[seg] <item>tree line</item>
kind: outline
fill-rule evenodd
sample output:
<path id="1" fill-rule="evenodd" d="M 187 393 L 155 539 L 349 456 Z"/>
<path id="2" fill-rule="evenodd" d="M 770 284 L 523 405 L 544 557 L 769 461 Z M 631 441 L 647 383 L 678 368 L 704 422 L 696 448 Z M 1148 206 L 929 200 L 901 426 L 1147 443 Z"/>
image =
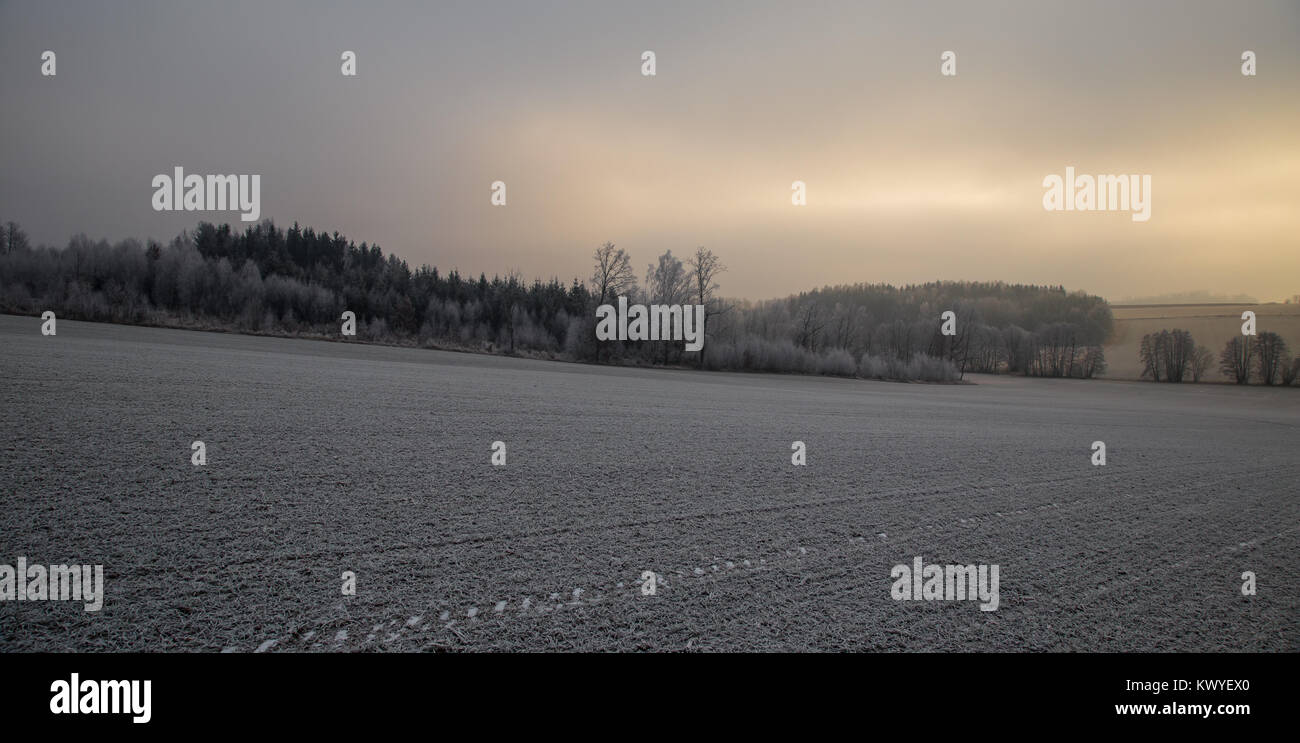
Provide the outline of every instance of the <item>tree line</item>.
<path id="1" fill-rule="evenodd" d="M 240 229 L 203 222 L 166 243 L 128 239 L 113 243 L 77 235 L 63 247 L 31 246 L 19 226 L 10 221 L 0 231 L 0 311 L 33 314 L 49 309 L 71 319 L 337 338 L 342 311 L 356 313 L 358 340 L 634 365 L 688 365 L 717 370 L 785 372 L 907 380 L 952 381 L 974 372 L 1089 378 L 1105 371 L 1101 346 L 1113 325 L 1109 307 L 1102 298 L 1058 287 L 981 282 L 937 282 L 899 287 L 883 284 L 830 286 L 781 299 L 756 302 L 723 300 L 718 283 L 727 268 L 713 252 L 701 247 L 682 258 L 668 250 L 638 272 L 629 253 L 609 242 L 594 249 L 590 279 L 526 281 L 518 271 L 476 278 L 426 265 L 416 268 L 373 245 L 295 224 L 285 230 L 268 220 Z M 682 341 L 596 342 L 594 308 L 620 296 L 645 304 L 697 304 L 705 307 L 707 341 L 701 352 L 686 352 Z M 954 312 L 955 335 L 941 332 L 943 312 Z"/>
<path id="2" fill-rule="evenodd" d="M 1218 356 L 1218 372 L 1237 384 L 1249 384 L 1253 379 L 1265 385 L 1292 385 L 1300 375 L 1300 357 L 1292 358 L 1285 340 L 1275 332 L 1264 331 L 1252 336 L 1237 335 L 1227 341 Z M 1158 382 L 1182 383 L 1189 374 L 1193 382 L 1202 382 L 1216 359 L 1210 348 L 1196 344 L 1189 330 L 1174 329 L 1145 334 L 1139 346 L 1139 360 L 1143 368 L 1142 377 Z"/>
<path id="3" fill-rule="evenodd" d="M 1106 370 L 1102 345 L 1114 326 L 1110 308 L 1102 298 L 1055 287 L 983 282 L 935 282 L 900 287 L 884 284 L 858 284 L 827 287 L 783 299 L 739 304 L 740 311 L 723 315 L 710 331 L 711 356 L 721 367 L 763 365 L 764 356 L 793 357 L 782 363 L 810 369 L 820 358 L 821 373 L 847 374 L 856 362 L 858 376 L 891 378 L 894 370 L 910 365 L 935 372 L 923 378 L 961 378 L 966 372 L 1005 373 L 1038 376 L 1090 378 Z M 955 334 L 943 335 L 943 312 L 953 312 Z"/>

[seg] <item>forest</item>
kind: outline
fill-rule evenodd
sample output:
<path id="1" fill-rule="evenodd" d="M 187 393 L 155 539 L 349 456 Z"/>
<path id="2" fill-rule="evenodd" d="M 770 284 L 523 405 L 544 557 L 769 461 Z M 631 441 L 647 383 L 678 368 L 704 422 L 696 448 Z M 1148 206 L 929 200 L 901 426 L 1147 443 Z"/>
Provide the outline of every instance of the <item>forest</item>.
<path id="1" fill-rule="evenodd" d="M 725 298 L 719 285 L 727 270 L 720 258 L 702 246 L 680 258 L 668 249 L 638 272 L 629 253 L 609 242 L 594 248 L 590 278 L 525 280 L 517 271 L 476 277 L 425 265 L 412 269 L 407 262 L 377 246 L 296 224 L 286 229 L 266 220 L 240 229 L 204 222 L 165 243 L 127 239 L 114 243 L 77 234 L 64 247 L 33 246 L 14 221 L 0 227 L 0 312 L 36 315 L 47 310 L 69 319 L 279 335 L 340 339 L 341 313 L 355 312 L 359 341 L 613 364 L 680 366 L 717 370 L 818 374 L 895 380 L 958 381 L 970 372 L 1089 378 L 1106 370 L 1101 347 L 1112 329 L 1111 309 L 1102 298 L 1062 287 L 980 282 L 935 282 L 897 287 L 882 283 L 830 286 L 779 299 L 752 301 Z M 594 308 L 618 296 L 649 304 L 699 304 L 707 308 L 706 342 L 699 352 L 686 351 L 682 341 L 596 342 Z M 942 334 L 942 313 L 953 312 L 955 333 Z"/>

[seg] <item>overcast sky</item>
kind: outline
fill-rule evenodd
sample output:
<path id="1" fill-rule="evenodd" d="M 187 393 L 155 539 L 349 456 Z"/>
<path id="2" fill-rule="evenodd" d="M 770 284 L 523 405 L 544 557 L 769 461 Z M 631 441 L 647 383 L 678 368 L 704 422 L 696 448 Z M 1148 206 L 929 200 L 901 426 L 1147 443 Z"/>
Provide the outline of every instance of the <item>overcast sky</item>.
<path id="1" fill-rule="evenodd" d="M 723 294 L 759 299 L 835 283 L 959 279 L 1062 284 L 1115 298 L 1202 289 L 1275 301 L 1300 293 L 1300 2 L 755 2 L 144 2 L 0 2 L 0 219 L 18 220 L 34 241 L 63 245 L 70 235 L 169 238 L 201 220 L 238 222 L 238 213 L 154 212 L 152 176 L 182 165 L 190 173 L 260 173 L 262 214 L 285 226 L 296 222 L 378 244 L 413 263 L 492 274 L 518 269 L 528 276 L 588 277 L 592 249 L 606 240 L 630 250 L 639 274 L 666 248 L 682 256 L 702 244 L 723 257 Z M 1044 212 L 1042 180 L 1070 165 L 1082 173 L 1152 175 L 1151 221 L 1135 223 L 1127 212 Z M 359 56 L 355 79 L 339 73 L 344 49 Z M 509 205 L 492 207 L 490 183 L 505 181 Z M 957 76 L 940 76 L 940 54 L 957 54 Z M 1258 75 L 1241 75 L 1243 49 L 1257 53 Z M 794 180 L 807 183 L 807 207 L 790 205 Z M 57 53 L 57 76 L 39 74 L 44 50 Z M 657 76 L 641 76 L 641 54 L 657 55 Z"/>

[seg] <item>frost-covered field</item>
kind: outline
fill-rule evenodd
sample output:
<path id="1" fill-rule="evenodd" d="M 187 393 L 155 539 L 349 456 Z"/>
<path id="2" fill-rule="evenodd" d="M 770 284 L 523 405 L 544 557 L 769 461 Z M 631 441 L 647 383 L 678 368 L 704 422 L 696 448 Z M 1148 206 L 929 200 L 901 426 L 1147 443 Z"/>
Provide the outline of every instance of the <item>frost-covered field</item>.
<path id="1" fill-rule="evenodd" d="M 981 377 L 976 385 L 930 386 L 834 379 L 612 368 L 333 343 L 59 322 L 57 337 L 41 337 L 37 318 L 0 317 L 0 562 L 103 563 L 108 597 L 97 614 L 71 602 L 0 602 L 0 648 L 7 650 L 295 651 L 537 650 L 1300 650 L 1300 457 L 1300 395 L 1297 390 Z M 998 563 L 1000 608 L 982 613 L 974 602 L 897 602 L 890 598 L 890 569 L 919 555 L 928 563 Z M 656 596 L 643 596 L 634 582 L 648 569 L 660 575 Z M 808 444 L 807 467 L 789 463 L 794 439 Z M 492 441 L 507 443 L 507 466 L 490 465 Z M 357 596 L 341 596 L 341 572 L 357 573 Z M 1257 573 L 1258 595 L 1241 595 L 1242 571 Z M 1106 467 L 1089 463 L 1094 440 L 1108 445 Z M 193 440 L 207 445 L 208 465 L 190 465 Z"/>

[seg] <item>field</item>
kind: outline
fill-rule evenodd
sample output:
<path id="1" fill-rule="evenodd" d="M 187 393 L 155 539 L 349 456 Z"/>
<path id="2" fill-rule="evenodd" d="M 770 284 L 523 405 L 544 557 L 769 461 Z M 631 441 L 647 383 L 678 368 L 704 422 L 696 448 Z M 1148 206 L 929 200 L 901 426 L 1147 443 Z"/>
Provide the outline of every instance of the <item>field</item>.
<path id="1" fill-rule="evenodd" d="M 99 613 L 72 602 L 0 602 L 0 649 L 7 651 L 869 650 L 1292 651 L 1300 650 L 1299 497 L 1300 393 L 1279 389 L 985 377 L 970 385 L 918 385 L 841 379 L 616 368 L 395 348 L 59 321 L 57 337 L 42 337 L 38 319 L 0 315 L 0 563 L 103 563 L 107 597 Z M 927 562 L 1000 565 L 1000 607 L 985 613 L 972 601 L 894 601 L 890 569 L 918 556 Z M 635 583 L 647 569 L 659 575 L 655 596 L 643 595 Z M 807 467 L 791 465 L 791 441 L 807 444 Z M 342 571 L 356 572 L 356 596 L 341 596 Z M 206 443 L 207 465 L 189 463 L 193 440 Z M 1107 444 L 1107 465 L 1091 465 L 1091 443 Z M 1257 574 L 1258 594 L 1242 596 L 1242 572 Z M 496 439 L 508 446 L 505 467 L 489 462 Z"/>
<path id="2" fill-rule="evenodd" d="M 1177 328 L 1190 331 L 1198 345 L 1204 345 L 1212 351 L 1215 361 L 1208 373 L 1208 381 L 1228 382 L 1218 371 L 1218 355 L 1228 340 L 1241 332 L 1243 310 L 1256 312 L 1257 332 L 1270 331 L 1279 333 L 1293 352 L 1300 351 L 1300 304 L 1270 304 L 1256 305 L 1204 304 L 1200 305 L 1118 305 L 1113 307 L 1115 322 L 1113 334 L 1104 349 L 1108 366 L 1105 377 L 1119 379 L 1136 379 L 1140 377 L 1139 347 L 1143 335 Z"/>

